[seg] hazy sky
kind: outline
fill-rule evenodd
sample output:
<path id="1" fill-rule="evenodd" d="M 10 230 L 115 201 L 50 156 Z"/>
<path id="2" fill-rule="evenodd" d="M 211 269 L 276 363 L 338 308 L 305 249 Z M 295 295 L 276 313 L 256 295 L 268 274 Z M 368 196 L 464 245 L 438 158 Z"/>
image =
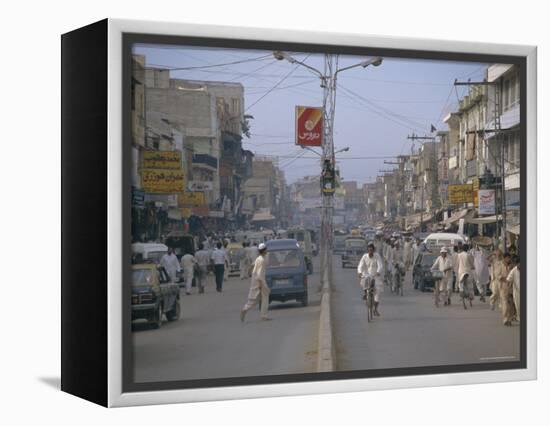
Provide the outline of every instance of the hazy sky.
<path id="1" fill-rule="evenodd" d="M 384 162 L 392 159 L 353 159 L 367 156 L 384 157 L 410 153 L 412 143 L 406 137 L 410 134 L 429 135 L 431 123 L 439 130 L 447 129 L 442 120 L 448 112 L 456 110 L 458 101 L 466 92 L 466 87 L 453 87 L 454 78 L 478 80 L 483 78 L 486 64 L 467 62 L 433 61 L 385 58 L 379 67 L 356 68 L 338 74 L 334 143 L 336 148 L 350 147 L 350 151 L 336 155 L 343 179 L 364 182 L 373 181 L 379 170 L 393 168 Z M 134 53 L 146 55 L 146 66 L 190 68 L 171 72 L 171 78 L 240 82 L 244 85 L 245 113 L 253 116 L 250 139 L 243 138 L 243 147 L 258 154 L 279 156 L 279 165 L 284 171 L 289 183 L 305 175 L 319 174 L 319 157 L 294 145 L 295 105 L 322 106 L 322 91 L 319 78 L 305 68 L 274 59 L 270 51 L 260 51 L 236 49 L 203 49 L 190 47 L 156 46 L 135 46 Z M 322 71 L 323 67 L 323 56 L 318 54 L 292 53 L 294 57 Z M 358 56 L 339 56 L 339 68 L 360 62 L 366 58 Z M 243 61 L 245 62 L 221 66 L 211 66 Z"/>

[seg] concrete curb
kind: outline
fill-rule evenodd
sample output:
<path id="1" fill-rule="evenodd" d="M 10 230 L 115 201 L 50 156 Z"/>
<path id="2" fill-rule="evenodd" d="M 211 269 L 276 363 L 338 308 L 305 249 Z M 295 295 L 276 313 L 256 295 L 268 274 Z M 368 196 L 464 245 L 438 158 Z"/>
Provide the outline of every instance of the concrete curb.
<path id="1" fill-rule="evenodd" d="M 336 366 L 336 361 L 335 350 L 333 341 L 333 337 L 331 315 L 331 303 L 330 301 L 331 295 L 329 290 L 325 288 L 322 293 L 318 341 L 318 353 L 317 372 L 327 372 L 334 371 Z"/>

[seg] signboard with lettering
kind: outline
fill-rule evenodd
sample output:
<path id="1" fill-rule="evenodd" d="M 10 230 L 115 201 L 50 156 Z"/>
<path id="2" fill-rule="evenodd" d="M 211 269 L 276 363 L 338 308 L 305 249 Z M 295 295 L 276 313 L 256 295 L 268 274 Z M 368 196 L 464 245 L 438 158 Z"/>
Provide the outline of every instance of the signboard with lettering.
<path id="1" fill-rule="evenodd" d="M 198 181 L 192 180 L 194 181 L 189 181 L 187 187 L 189 191 L 209 191 L 213 190 L 213 182 L 211 181 Z"/>
<path id="2" fill-rule="evenodd" d="M 204 192 L 195 192 L 185 191 L 185 192 L 178 194 L 178 206 L 183 207 L 195 207 L 204 206 L 205 202 Z"/>
<path id="3" fill-rule="evenodd" d="M 141 173 L 142 185 L 143 190 L 147 193 L 182 193 L 185 189 L 185 177 L 182 170 L 158 169 L 142 169 Z"/>
<path id="4" fill-rule="evenodd" d="M 479 203 L 478 212 L 481 215 L 495 215 L 495 190 L 491 189 L 480 189 L 478 192 L 478 205 Z"/>
<path id="5" fill-rule="evenodd" d="M 449 204 L 456 204 L 473 203 L 474 201 L 473 184 L 464 184 L 460 185 L 448 185 L 448 196 Z"/>
<path id="6" fill-rule="evenodd" d="M 321 146 L 323 138 L 323 108 L 319 107 L 314 107 L 296 106 L 296 126 L 295 145 L 311 146 Z"/>
<path id="7" fill-rule="evenodd" d="M 181 156 L 181 151 L 143 151 L 143 163 L 142 167 L 146 169 L 182 169 Z"/>

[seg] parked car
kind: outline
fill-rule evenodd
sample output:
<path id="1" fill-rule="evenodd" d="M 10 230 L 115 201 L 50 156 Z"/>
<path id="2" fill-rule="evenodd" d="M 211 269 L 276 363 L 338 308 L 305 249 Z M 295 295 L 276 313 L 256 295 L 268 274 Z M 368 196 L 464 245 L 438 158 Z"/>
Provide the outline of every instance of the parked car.
<path id="1" fill-rule="evenodd" d="M 132 253 L 132 263 L 141 263 L 145 262 L 160 263 L 162 256 L 168 252 L 168 248 L 166 245 L 158 243 L 133 243 L 131 247 Z"/>
<path id="2" fill-rule="evenodd" d="M 132 266 L 132 294 L 131 298 L 132 308 L 132 320 L 144 319 L 153 324 L 156 329 L 161 327 L 164 315 L 170 321 L 174 321 L 180 318 L 180 295 L 179 286 L 171 281 L 164 268 L 153 263 L 147 263 L 143 264 L 137 264 Z"/>
<path id="3" fill-rule="evenodd" d="M 266 281 L 271 291 L 269 300 L 285 302 L 289 300 L 296 300 L 306 307 L 308 303 L 308 272 L 305 259 L 304 254 L 297 240 L 293 239 L 278 239 L 266 242 L 267 249 L 266 262 Z"/>
<path id="4" fill-rule="evenodd" d="M 240 275 L 240 262 L 242 258 L 245 254 L 244 248 L 243 248 L 241 243 L 229 243 L 227 247 L 227 252 L 229 260 L 229 269 L 228 274 L 229 276 L 236 275 Z"/>
<path id="5" fill-rule="evenodd" d="M 341 257 L 342 264 L 342 268 L 346 268 L 347 266 L 356 267 L 358 266 L 360 260 L 367 250 L 367 243 L 364 238 L 356 237 L 350 237 L 345 240 L 345 250 Z"/>
<path id="6" fill-rule="evenodd" d="M 310 230 L 300 227 L 287 230 L 288 239 L 292 239 L 296 240 L 303 252 L 307 270 L 309 274 L 313 274 L 313 255 L 312 234 Z"/>
<path id="7" fill-rule="evenodd" d="M 423 292 L 430 288 L 434 287 L 435 280 L 432 274 L 431 269 L 434 263 L 438 256 L 438 254 L 431 252 L 421 252 L 417 257 L 416 261 L 413 267 L 413 271 L 412 276 L 414 288 L 419 290 Z"/>

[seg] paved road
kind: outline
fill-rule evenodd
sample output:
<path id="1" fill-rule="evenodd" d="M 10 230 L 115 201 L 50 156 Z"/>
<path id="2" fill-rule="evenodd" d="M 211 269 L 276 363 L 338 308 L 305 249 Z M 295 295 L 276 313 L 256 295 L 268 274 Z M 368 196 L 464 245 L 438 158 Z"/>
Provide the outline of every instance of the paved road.
<path id="1" fill-rule="evenodd" d="M 160 330 L 153 330 L 143 324 L 135 323 L 133 336 L 135 360 L 134 364 L 135 382 L 143 382 L 264 375 L 314 372 L 316 368 L 320 294 L 316 290 L 318 283 L 318 263 L 314 263 L 315 273 L 309 276 L 309 306 L 305 307 L 293 302 L 271 304 L 269 314 L 273 321 L 261 321 L 258 309 L 250 310 L 244 324 L 240 322 L 239 313 L 248 293 L 249 280 L 242 281 L 237 277 L 231 277 L 224 285 L 223 293 L 216 293 L 212 275 L 204 295 L 198 295 L 193 288 L 193 294 L 187 297 L 182 291 L 182 315 L 179 321 L 164 324 Z"/>
<path id="2" fill-rule="evenodd" d="M 465 311 L 459 301 L 458 294 L 453 294 L 453 304 L 449 307 L 436 308 L 433 303 L 433 294 L 412 289 L 410 272 L 407 276 L 403 297 L 394 295 L 387 288 L 382 296 L 380 310 L 382 316 L 371 323 L 367 323 L 365 306 L 361 298 L 356 271 L 352 269 L 342 270 L 338 258 L 334 257 L 335 284 L 333 299 L 333 320 L 337 349 L 338 370 L 372 369 L 488 362 L 495 362 L 494 357 L 502 357 L 506 360 L 519 360 L 519 326 L 503 327 L 499 311 L 491 311 L 488 303 L 482 303 L 476 298 L 473 308 Z"/>

